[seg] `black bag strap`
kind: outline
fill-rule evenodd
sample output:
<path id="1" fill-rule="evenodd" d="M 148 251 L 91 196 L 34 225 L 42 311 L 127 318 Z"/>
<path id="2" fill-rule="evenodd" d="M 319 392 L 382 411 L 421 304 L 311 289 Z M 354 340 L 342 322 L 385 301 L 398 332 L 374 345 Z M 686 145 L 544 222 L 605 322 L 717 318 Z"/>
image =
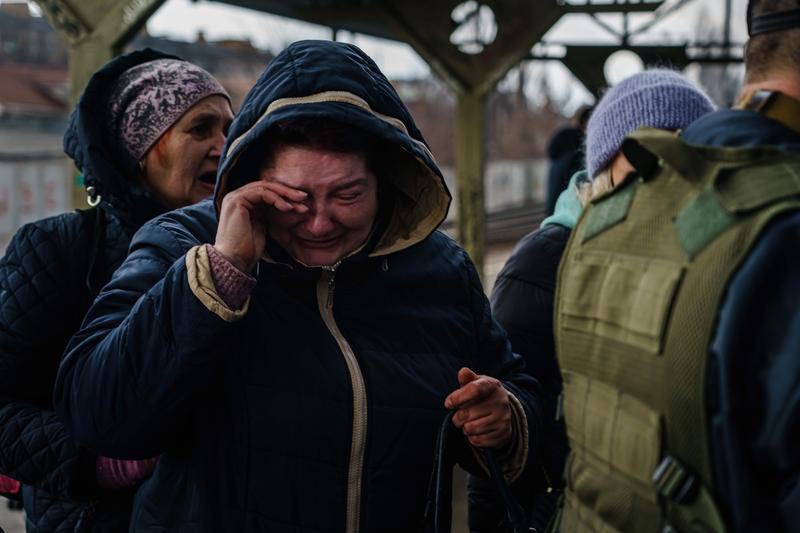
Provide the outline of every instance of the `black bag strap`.
<path id="1" fill-rule="evenodd" d="M 90 209 L 77 211 L 86 219 L 89 230 L 89 240 L 90 246 L 85 280 L 85 284 L 89 292 L 93 297 L 98 295 L 102 286 L 99 280 L 98 264 L 102 259 L 102 251 L 106 225 L 106 217 L 103 209 L 96 207 Z"/>
<path id="2" fill-rule="evenodd" d="M 503 501 L 506 511 L 507 517 L 514 533 L 525 533 L 536 530 L 528 525 L 526 516 L 524 511 L 518 503 L 504 477 L 502 471 L 492 450 L 484 448 L 481 452 L 489 470 L 491 478 Z"/>
<path id="3" fill-rule="evenodd" d="M 452 521 L 452 470 L 455 463 L 447 450 L 454 412 L 450 410 L 445 417 L 439 429 L 434 456 L 434 464 L 428 494 L 425 516 L 428 533 L 450 533 Z M 506 482 L 499 464 L 492 450 L 486 449 L 481 449 L 482 456 L 488 468 L 491 478 L 503 501 L 509 522 L 514 533 L 528 533 L 537 530 L 528 526 L 525 513 L 514 497 L 509 486 Z"/>
<path id="4" fill-rule="evenodd" d="M 451 529 L 452 505 L 452 469 L 454 464 L 449 458 L 447 451 L 449 428 L 452 424 L 453 411 L 449 411 L 445 417 L 439 429 L 434 454 L 434 462 L 428 492 L 425 514 L 426 531 L 430 533 L 449 533 Z"/>

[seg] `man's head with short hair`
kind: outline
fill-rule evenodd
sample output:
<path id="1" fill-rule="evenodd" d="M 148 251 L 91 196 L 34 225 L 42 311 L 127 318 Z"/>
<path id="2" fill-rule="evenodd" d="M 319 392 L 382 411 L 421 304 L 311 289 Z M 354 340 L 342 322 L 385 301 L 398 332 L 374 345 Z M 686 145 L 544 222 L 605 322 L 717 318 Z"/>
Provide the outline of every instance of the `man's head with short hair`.
<path id="1" fill-rule="evenodd" d="M 795 72 L 800 71 L 800 28 L 793 28 L 760 34 L 750 38 L 745 48 L 744 58 L 746 69 L 745 83 L 749 84 L 762 82 L 782 72 L 790 71 Z M 800 0 L 750 0 L 750 13 L 754 17 L 793 10 L 800 8 Z"/>

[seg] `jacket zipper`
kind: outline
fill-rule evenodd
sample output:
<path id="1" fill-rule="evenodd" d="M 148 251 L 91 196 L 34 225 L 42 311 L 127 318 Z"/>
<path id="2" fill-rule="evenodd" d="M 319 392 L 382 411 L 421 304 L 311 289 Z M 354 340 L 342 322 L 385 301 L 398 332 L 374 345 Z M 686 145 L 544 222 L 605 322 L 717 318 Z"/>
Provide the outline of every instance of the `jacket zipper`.
<path id="1" fill-rule="evenodd" d="M 356 357 L 351 347 L 336 324 L 333 313 L 333 302 L 335 287 L 335 277 L 337 264 L 331 267 L 323 267 L 323 271 L 317 286 L 317 298 L 319 311 L 327 328 L 336 341 L 345 360 L 352 384 L 353 400 L 353 423 L 351 439 L 351 446 L 348 470 L 346 521 L 345 532 L 350 533 L 359 533 L 364 456 L 367 430 L 367 401 L 364 380 Z"/>

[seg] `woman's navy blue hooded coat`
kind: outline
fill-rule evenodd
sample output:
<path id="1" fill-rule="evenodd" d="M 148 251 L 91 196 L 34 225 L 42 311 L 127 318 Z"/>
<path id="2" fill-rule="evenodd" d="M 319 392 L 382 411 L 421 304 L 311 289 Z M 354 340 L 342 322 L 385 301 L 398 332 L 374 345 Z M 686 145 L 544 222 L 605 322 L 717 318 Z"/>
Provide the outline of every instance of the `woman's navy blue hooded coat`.
<path id="1" fill-rule="evenodd" d="M 500 378 L 513 395 L 515 439 L 505 465 L 510 478 L 520 471 L 530 445 L 527 427 L 535 413 L 534 382 L 518 372 L 521 361 L 511 353 L 504 331 L 493 320 L 476 272 L 463 249 L 436 229 L 451 201 L 440 172 L 404 105 L 372 60 L 352 45 L 304 40 L 290 46 L 274 60 L 251 91 L 232 127 L 218 174 L 216 205 L 227 192 L 257 177 L 257 165 L 263 158 L 262 136 L 274 123 L 294 117 L 318 117 L 350 124 L 396 146 L 405 154 L 380 178 L 393 192 L 393 207 L 380 231 L 363 251 L 345 259 L 335 271 L 301 266 L 271 242 L 255 273 L 258 282 L 243 310 L 230 310 L 215 291 L 203 243 L 214 242 L 217 220 L 215 204 L 209 201 L 162 216 L 136 234 L 127 260 L 98 298 L 61 366 L 55 393 L 59 411 L 80 442 L 104 454 L 139 459 L 163 452 L 155 473 L 140 489 L 134 507 L 132 531 L 409 532 L 421 530 L 437 429 L 445 414 L 444 398 L 458 387 L 456 374 L 463 365 Z M 472 449 L 461 446 L 458 459 L 469 468 L 478 468 Z"/>
<path id="2" fill-rule="evenodd" d="M 165 210 L 129 179 L 120 165 L 103 119 L 109 87 L 121 72 L 140 63 L 170 56 L 150 50 L 124 55 L 106 64 L 91 78 L 70 121 L 64 139 L 64 149 L 84 175 L 84 181 L 102 197 L 99 206 L 83 212 L 68 213 L 27 224 L 16 233 L 0 263 L 0 472 L 21 481 L 28 532 L 119 531 L 127 527 L 131 497 L 128 491 L 100 491 L 95 482 L 95 454 L 79 446 L 57 416 L 52 405 L 52 390 L 60 358 L 70 338 L 78 329 L 95 296 L 124 259 L 132 236 L 145 221 Z"/>

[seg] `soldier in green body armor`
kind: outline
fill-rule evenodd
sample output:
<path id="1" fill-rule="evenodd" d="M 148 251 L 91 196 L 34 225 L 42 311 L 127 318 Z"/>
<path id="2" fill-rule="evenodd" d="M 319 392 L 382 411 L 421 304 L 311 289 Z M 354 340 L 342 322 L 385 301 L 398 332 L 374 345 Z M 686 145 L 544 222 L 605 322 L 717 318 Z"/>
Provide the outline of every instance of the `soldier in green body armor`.
<path id="1" fill-rule="evenodd" d="M 564 408 L 572 453 L 566 469 L 567 488 L 561 531 L 798 531 L 800 524 L 800 310 L 800 6 L 797 0 L 753 0 L 748 10 L 747 75 L 739 108 L 706 115 L 678 134 L 640 129 L 624 142 L 621 149 L 632 168 L 621 185 L 595 201 L 575 229 L 560 268 L 555 317 L 556 347 L 564 382 Z"/>

